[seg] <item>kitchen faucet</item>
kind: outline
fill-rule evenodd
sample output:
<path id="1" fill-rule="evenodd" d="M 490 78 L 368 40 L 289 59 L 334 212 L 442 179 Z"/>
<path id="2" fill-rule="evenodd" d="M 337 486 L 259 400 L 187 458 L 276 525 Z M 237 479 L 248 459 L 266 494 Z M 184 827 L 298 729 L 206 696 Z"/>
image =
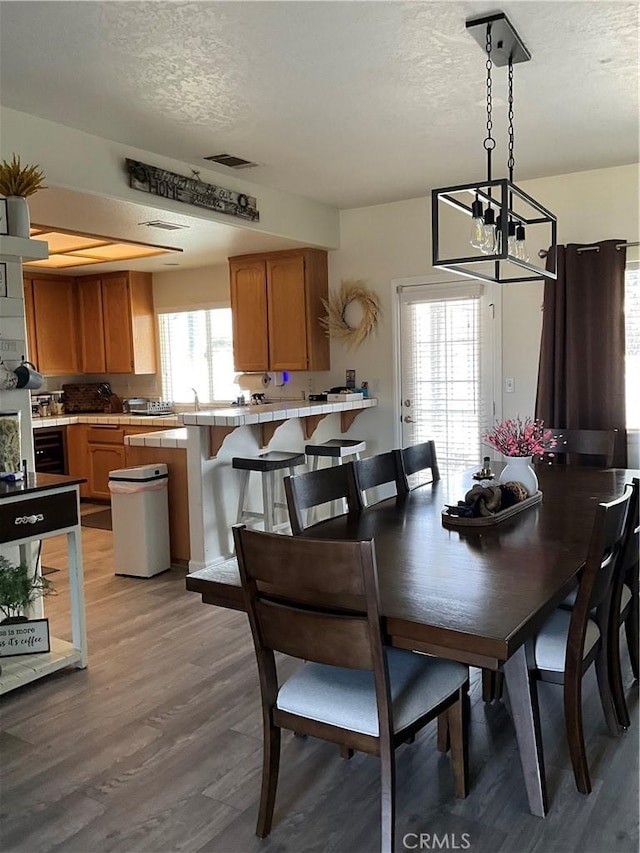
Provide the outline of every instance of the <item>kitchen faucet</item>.
<path id="1" fill-rule="evenodd" d="M 194 394 L 194 411 L 198 412 L 199 410 L 200 412 L 200 405 L 197 391 L 195 388 L 191 388 Z"/>

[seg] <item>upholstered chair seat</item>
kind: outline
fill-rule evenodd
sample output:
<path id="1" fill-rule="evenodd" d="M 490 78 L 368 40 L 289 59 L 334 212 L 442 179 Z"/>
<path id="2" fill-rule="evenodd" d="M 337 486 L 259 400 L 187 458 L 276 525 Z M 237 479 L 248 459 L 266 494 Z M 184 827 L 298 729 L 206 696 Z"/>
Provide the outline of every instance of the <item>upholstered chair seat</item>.
<path id="1" fill-rule="evenodd" d="M 307 662 L 280 686 L 276 702 L 278 709 L 342 728 L 376 737 L 379 735 L 378 715 L 373 672 Z M 468 677 L 468 666 L 403 650 L 388 648 L 386 654 L 388 667 L 394 731 L 405 729 L 430 710 L 434 708 L 463 686 Z"/>

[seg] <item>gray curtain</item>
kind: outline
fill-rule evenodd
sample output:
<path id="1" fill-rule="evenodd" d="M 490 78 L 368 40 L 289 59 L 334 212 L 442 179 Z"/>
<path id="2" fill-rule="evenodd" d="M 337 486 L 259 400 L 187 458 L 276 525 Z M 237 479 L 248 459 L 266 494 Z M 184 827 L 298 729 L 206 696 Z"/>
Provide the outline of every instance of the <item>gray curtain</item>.
<path id="1" fill-rule="evenodd" d="M 624 239 L 601 241 L 597 250 L 580 251 L 579 243 L 558 247 L 558 281 L 545 280 L 543 318 L 536 405 L 536 417 L 541 418 L 548 427 L 571 429 L 619 429 L 614 466 L 626 467 L 625 347 L 624 300 L 626 249 L 615 249 Z"/>

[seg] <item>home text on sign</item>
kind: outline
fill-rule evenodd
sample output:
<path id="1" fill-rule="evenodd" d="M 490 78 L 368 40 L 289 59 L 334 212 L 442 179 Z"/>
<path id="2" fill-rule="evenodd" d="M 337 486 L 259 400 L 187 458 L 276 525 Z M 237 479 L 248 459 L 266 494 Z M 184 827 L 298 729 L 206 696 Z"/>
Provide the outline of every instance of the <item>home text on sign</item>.
<path id="1" fill-rule="evenodd" d="M 259 221 L 256 199 L 250 196 L 184 176 L 137 161 L 126 158 L 126 164 L 130 179 L 130 187 L 162 197 L 253 221 Z"/>

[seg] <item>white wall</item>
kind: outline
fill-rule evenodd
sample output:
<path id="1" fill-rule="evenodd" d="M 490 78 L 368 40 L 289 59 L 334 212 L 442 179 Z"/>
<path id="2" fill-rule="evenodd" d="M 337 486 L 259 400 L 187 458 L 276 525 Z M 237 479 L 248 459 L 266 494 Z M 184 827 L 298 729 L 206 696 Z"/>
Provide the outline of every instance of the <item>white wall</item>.
<path id="1" fill-rule="evenodd" d="M 9 159 L 12 151 L 19 152 L 23 163 L 39 163 L 50 185 L 140 204 L 142 199 L 147 206 L 182 214 L 197 211 L 198 218 L 229 224 L 229 217 L 203 208 L 186 208 L 184 204 L 130 189 L 124 161 L 127 156 L 181 174 L 191 174 L 191 165 L 86 133 L 18 111 L 0 107 L 0 125 L 2 129 L 2 158 Z M 339 242 L 338 212 L 332 207 L 251 183 L 233 174 L 225 175 L 224 184 L 227 188 L 256 197 L 260 214 L 260 223 L 245 223 L 247 229 L 281 236 L 320 246 L 337 246 Z M 201 165 L 202 180 L 216 183 L 220 178 L 220 174 Z"/>
<path id="2" fill-rule="evenodd" d="M 230 305 L 229 274 L 228 265 L 222 265 L 153 274 L 153 291 L 155 312 L 160 313 L 187 308 L 208 307 L 215 305 Z"/>
<path id="3" fill-rule="evenodd" d="M 378 332 L 356 350 L 348 351 L 340 344 L 332 343 L 332 375 L 344 376 L 345 368 L 356 368 L 358 382 L 368 380 L 373 393 L 379 400 L 379 407 L 357 420 L 350 431 L 370 440 L 373 452 L 393 445 L 394 423 L 399 413 L 393 397 L 393 363 L 391 297 L 390 283 L 393 279 L 439 273 L 431 267 L 430 199 L 426 197 L 403 202 L 341 212 L 341 249 L 330 254 L 330 287 L 337 288 L 344 279 L 361 279 L 381 298 L 382 314 Z M 587 242 L 610 238 L 637 241 L 639 230 L 638 188 L 640 183 L 639 166 L 631 165 L 522 182 L 521 187 L 558 216 L 559 242 Z M 536 282 L 503 286 L 502 341 L 503 377 L 514 377 L 516 393 L 503 395 L 503 416 L 532 414 L 534 408 L 541 323 L 542 283 Z"/>

